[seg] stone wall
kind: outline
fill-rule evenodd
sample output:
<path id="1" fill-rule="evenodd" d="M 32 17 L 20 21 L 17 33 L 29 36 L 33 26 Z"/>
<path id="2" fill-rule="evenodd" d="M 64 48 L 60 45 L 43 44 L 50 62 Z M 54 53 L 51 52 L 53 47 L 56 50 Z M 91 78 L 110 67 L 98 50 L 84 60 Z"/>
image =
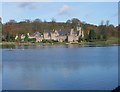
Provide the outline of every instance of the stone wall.
<path id="1" fill-rule="evenodd" d="M 50 40 L 50 37 L 48 33 L 44 33 L 43 36 L 44 39 L 49 40 Z"/>
<path id="2" fill-rule="evenodd" d="M 58 42 L 64 42 L 67 38 L 67 36 L 58 36 L 57 39 Z"/>
<path id="3" fill-rule="evenodd" d="M 79 38 L 79 36 L 69 35 L 67 41 L 70 42 L 78 42 Z"/>

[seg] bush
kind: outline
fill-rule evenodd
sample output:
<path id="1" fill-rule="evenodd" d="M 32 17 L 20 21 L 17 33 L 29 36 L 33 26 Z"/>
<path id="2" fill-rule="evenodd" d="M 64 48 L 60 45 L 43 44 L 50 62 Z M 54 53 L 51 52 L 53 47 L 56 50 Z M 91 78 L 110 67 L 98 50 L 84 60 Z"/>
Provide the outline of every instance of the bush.
<path id="1" fill-rule="evenodd" d="M 14 37 L 15 38 L 11 33 L 10 35 L 9 32 L 6 36 L 5 40 L 7 41 L 11 41 L 9 42 L 15 41 Z"/>
<path id="2" fill-rule="evenodd" d="M 78 40 L 78 42 L 85 41 L 83 40 L 85 39 L 80 36 Z"/>
<path id="3" fill-rule="evenodd" d="M 103 35 L 103 40 L 107 40 L 107 36 L 105 35 Z"/>
<path id="4" fill-rule="evenodd" d="M 42 42 L 45 43 L 49 43 L 49 40 L 43 39 Z"/>
<path id="5" fill-rule="evenodd" d="M 26 33 L 24 40 L 26 42 L 28 42 L 29 39 L 27 34 Z"/>
<path id="6" fill-rule="evenodd" d="M 29 42 L 35 43 L 36 42 L 36 38 L 31 38 L 33 39 L 28 39 Z"/>
<path id="7" fill-rule="evenodd" d="M 54 40 L 49 40 L 43 39 L 42 42 L 45 43 L 52 43 L 59 42 Z"/>

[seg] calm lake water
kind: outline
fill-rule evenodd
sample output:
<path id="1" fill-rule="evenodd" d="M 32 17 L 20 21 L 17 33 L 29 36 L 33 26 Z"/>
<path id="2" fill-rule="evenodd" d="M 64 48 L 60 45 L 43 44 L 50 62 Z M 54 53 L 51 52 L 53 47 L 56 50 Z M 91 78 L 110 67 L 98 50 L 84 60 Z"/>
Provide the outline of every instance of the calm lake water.
<path id="1" fill-rule="evenodd" d="M 110 46 L 98 46 L 84 45 L 80 46 L 76 45 L 71 45 L 67 46 L 17 46 L 12 49 L 8 48 L 3 48 L 2 52 L 3 64 L 3 85 L 2 83 L 3 90 L 111 90 L 117 87 L 118 85 L 118 46 L 114 45 Z"/>

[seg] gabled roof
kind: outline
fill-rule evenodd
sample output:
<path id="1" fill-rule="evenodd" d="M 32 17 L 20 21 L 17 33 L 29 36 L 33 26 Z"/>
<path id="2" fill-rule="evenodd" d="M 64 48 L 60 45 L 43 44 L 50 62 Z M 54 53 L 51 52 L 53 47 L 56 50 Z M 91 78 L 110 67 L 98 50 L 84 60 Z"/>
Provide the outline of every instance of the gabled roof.
<path id="1" fill-rule="evenodd" d="M 60 36 L 63 36 L 70 35 L 71 30 L 57 30 L 53 31 L 54 30 L 49 30 L 44 32 L 49 34 L 47 35 L 50 36 L 51 36 L 51 33 L 55 33 L 55 31 L 57 31 Z M 78 36 L 79 32 L 80 31 L 73 31 L 73 34 L 77 34 Z"/>
<path id="2" fill-rule="evenodd" d="M 70 34 L 70 30 L 58 30 L 58 32 L 57 30 L 58 34 L 63 36 L 64 35 L 69 35 Z"/>

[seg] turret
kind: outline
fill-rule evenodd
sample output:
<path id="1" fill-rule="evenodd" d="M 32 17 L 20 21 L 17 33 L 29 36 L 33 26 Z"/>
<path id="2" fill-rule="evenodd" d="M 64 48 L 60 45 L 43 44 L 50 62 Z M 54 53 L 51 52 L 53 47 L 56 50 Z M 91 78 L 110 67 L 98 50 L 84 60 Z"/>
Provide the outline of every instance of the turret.
<path id="1" fill-rule="evenodd" d="M 73 34 L 74 29 L 71 29 L 70 34 L 70 35 L 74 35 Z"/>
<path id="2" fill-rule="evenodd" d="M 77 27 L 77 31 L 81 31 L 80 23 L 78 23 Z"/>
<path id="3" fill-rule="evenodd" d="M 80 22 L 77 26 L 78 36 L 81 36 L 82 34 L 82 30 L 80 26 Z"/>

